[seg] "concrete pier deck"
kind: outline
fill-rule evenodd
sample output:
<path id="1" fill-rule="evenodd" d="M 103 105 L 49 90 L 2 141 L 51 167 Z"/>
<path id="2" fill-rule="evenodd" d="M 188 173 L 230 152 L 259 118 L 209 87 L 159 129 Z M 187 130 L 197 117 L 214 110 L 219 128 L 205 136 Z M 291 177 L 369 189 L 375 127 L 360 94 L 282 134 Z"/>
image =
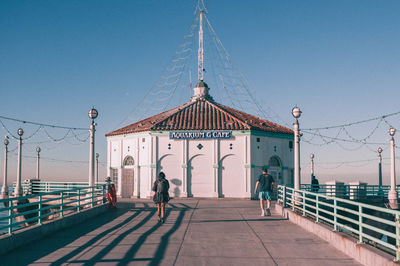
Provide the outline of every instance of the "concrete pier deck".
<path id="1" fill-rule="evenodd" d="M 227 199 L 172 199 L 167 208 L 167 217 L 165 225 L 157 223 L 156 210 L 153 203 L 148 200 L 131 199 L 118 203 L 119 209 L 82 222 L 79 226 L 72 227 L 52 235 L 33 244 L 29 244 L 2 256 L 0 265 L 60 265 L 64 264 L 83 265 L 273 265 L 359 265 L 356 261 L 332 247 L 325 241 L 309 233 L 273 212 L 271 217 L 261 217 L 258 201 Z"/>

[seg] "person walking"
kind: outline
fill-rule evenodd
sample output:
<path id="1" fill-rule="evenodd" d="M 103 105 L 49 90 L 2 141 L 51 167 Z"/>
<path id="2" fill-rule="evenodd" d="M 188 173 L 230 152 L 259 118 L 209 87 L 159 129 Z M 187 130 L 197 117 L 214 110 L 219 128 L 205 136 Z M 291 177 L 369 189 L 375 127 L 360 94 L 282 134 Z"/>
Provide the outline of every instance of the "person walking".
<path id="1" fill-rule="evenodd" d="M 157 208 L 158 222 L 160 222 L 164 223 L 165 221 L 165 204 L 170 200 L 168 191 L 169 189 L 169 181 L 165 178 L 165 174 L 162 172 L 160 172 L 153 185 L 152 189 L 154 192 L 153 200 L 156 205 L 157 203 Z"/>
<path id="2" fill-rule="evenodd" d="M 262 175 L 260 175 L 256 183 L 254 193 L 255 195 L 257 192 L 258 187 L 259 189 L 259 195 L 260 205 L 262 212 L 261 211 L 261 216 L 269 216 L 271 215 L 270 208 L 271 203 L 272 189 L 274 182 L 274 180 L 272 176 L 268 174 L 268 170 L 264 167 L 262 170 Z M 266 200 L 266 205 L 265 207 L 264 200 Z"/>

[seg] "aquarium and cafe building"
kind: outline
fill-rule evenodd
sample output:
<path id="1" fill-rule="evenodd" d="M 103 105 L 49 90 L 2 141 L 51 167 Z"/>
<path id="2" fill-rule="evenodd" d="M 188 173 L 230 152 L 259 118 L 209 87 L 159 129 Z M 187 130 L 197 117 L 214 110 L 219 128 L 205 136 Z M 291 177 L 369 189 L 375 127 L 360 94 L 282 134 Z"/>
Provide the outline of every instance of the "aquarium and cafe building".
<path id="1" fill-rule="evenodd" d="M 173 109 L 150 117 L 106 134 L 107 140 L 107 164 L 108 174 L 116 184 L 118 196 L 129 197 L 147 198 L 151 196 L 151 187 L 158 173 L 162 170 L 170 182 L 170 196 L 175 197 L 205 197 L 218 198 L 222 197 L 245 198 L 250 198 L 256 181 L 263 167 L 267 168 L 278 184 L 293 184 L 293 131 L 285 127 L 218 103 L 210 96 L 208 85 L 200 80 L 193 90 L 193 95 L 188 102 Z"/>

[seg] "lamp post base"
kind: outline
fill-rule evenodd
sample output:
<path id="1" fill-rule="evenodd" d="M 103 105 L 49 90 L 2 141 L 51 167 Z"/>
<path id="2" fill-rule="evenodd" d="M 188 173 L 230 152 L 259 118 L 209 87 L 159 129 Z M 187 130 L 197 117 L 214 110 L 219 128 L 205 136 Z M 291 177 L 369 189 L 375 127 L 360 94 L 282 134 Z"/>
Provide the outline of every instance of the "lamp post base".
<path id="1" fill-rule="evenodd" d="M 390 192 L 389 190 L 388 196 L 389 204 L 391 208 L 391 209 L 395 209 L 395 210 L 399 209 L 398 200 L 398 196 L 396 191 L 392 190 Z"/>

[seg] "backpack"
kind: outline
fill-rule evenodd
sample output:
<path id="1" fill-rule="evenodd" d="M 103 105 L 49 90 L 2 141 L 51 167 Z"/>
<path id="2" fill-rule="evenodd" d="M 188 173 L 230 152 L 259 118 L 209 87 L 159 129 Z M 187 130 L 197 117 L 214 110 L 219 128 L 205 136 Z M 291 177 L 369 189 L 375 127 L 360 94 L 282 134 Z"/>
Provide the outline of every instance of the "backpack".
<path id="1" fill-rule="evenodd" d="M 159 181 L 157 185 L 157 192 L 160 193 L 168 193 L 169 185 L 167 180 L 163 179 Z"/>

